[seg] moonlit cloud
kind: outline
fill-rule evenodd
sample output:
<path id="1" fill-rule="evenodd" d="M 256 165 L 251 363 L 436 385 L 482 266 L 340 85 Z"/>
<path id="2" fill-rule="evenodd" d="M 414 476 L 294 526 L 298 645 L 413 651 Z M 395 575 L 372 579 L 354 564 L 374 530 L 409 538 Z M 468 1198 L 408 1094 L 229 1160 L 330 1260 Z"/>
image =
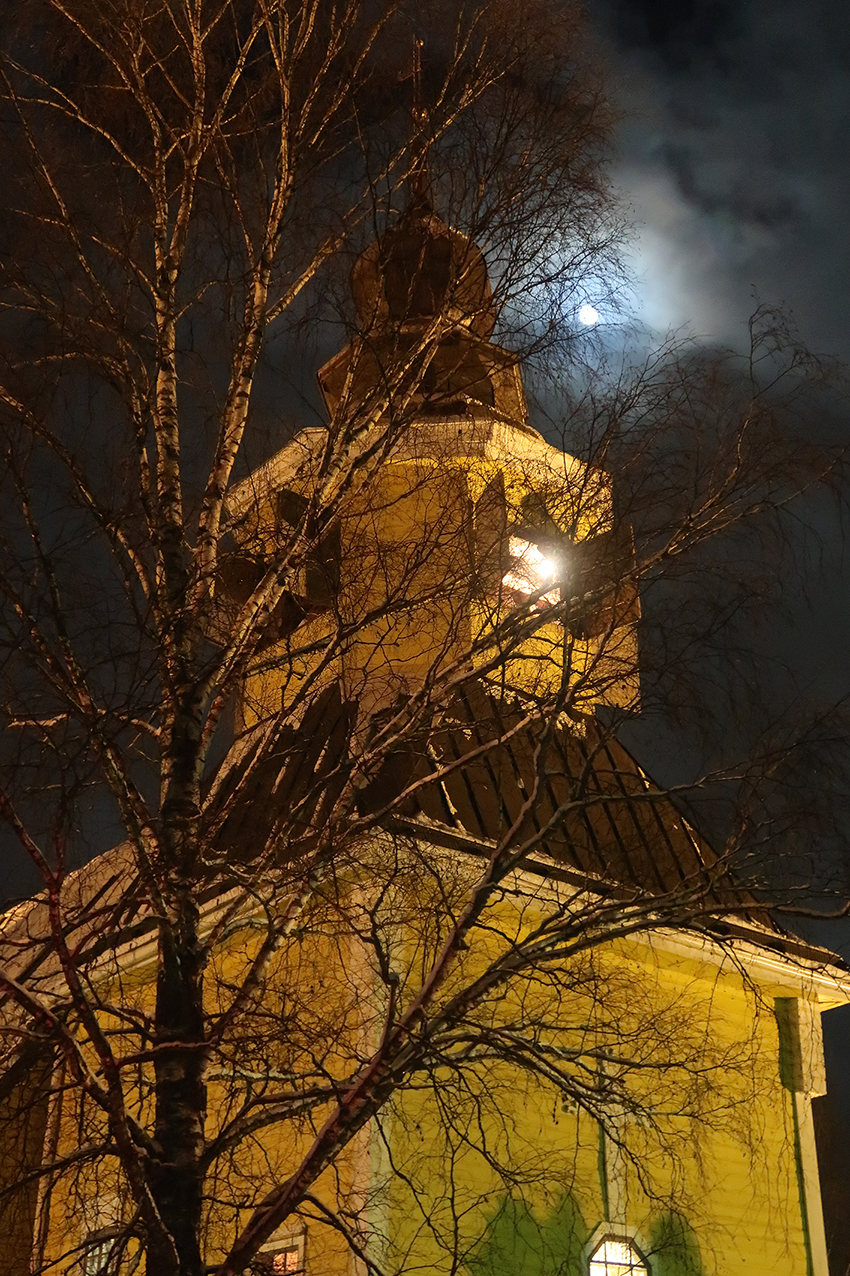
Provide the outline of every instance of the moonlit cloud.
<path id="1" fill-rule="evenodd" d="M 637 229 L 631 255 L 639 317 L 658 330 L 688 325 L 694 333 L 737 344 L 756 295 L 764 302 L 786 304 L 795 314 L 805 339 L 818 349 L 850 356 L 850 310 L 845 303 L 845 281 L 850 273 L 850 240 L 846 228 L 850 194 L 850 160 L 846 140 L 850 127 L 850 96 L 847 92 L 847 60 L 850 55 L 850 9 L 827 3 L 813 11 L 793 0 L 752 0 L 745 6 L 725 0 L 678 9 L 644 0 L 590 0 L 591 11 L 608 40 L 611 85 L 624 118 L 617 139 L 616 183 L 631 208 Z"/>
<path id="2" fill-rule="evenodd" d="M 620 168 L 615 177 L 634 214 L 636 225 L 627 260 L 634 279 L 634 305 L 639 319 L 657 332 L 687 328 L 697 335 L 733 341 L 752 306 L 755 272 L 749 268 L 753 257 L 764 249 L 757 236 L 743 233 L 741 228 L 725 223 L 722 218 L 706 218 L 687 201 L 664 165 L 649 163 Z"/>

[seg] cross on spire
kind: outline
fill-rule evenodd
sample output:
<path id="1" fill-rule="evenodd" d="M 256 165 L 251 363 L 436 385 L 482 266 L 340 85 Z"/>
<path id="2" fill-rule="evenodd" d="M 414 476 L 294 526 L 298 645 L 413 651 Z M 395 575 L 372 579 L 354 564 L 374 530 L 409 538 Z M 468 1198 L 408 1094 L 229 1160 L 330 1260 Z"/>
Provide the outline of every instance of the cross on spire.
<path id="1" fill-rule="evenodd" d="M 422 95 L 422 50 L 424 42 L 417 34 L 413 38 L 411 74 L 412 82 L 412 94 L 411 115 L 415 130 L 419 130 L 427 123 L 428 113 L 423 104 Z M 429 183 L 428 166 L 428 155 L 430 147 L 429 141 L 425 146 L 423 153 L 416 161 L 412 168 L 409 181 L 411 202 L 415 204 L 426 201 Z"/>
<path id="2" fill-rule="evenodd" d="M 422 105 L 422 81 L 421 52 L 424 41 L 419 37 L 414 35 L 412 53 L 412 69 L 411 73 L 413 82 L 412 115 L 414 122 L 418 125 L 423 124 L 427 116 Z"/>

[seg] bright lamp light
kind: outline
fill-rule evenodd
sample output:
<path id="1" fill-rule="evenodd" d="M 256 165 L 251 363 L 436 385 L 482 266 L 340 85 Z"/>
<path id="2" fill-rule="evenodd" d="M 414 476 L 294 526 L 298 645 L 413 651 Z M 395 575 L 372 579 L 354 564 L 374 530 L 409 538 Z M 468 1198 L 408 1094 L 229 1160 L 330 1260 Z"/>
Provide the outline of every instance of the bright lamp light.
<path id="1" fill-rule="evenodd" d="M 517 536 L 509 537 L 510 565 L 502 580 L 506 588 L 525 596 L 537 593 L 558 578 L 558 566 L 554 560 L 545 556 L 537 545 Z M 560 599 L 558 589 L 542 594 L 540 602 L 555 603 Z"/>

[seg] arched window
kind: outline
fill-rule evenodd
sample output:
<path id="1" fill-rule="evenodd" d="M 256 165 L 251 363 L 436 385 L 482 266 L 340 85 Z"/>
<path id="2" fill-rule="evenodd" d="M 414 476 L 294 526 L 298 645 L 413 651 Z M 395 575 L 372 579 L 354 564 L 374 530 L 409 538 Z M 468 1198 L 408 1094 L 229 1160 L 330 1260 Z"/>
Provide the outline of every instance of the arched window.
<path id="1" fill-rule="evenodd" d="M 594 1250 L 590 1258 L 589 1269 L 589 1276 L 649 1276 L 648 1266 L 631 1240 L 622 1236 L 606 1236 Z"/>

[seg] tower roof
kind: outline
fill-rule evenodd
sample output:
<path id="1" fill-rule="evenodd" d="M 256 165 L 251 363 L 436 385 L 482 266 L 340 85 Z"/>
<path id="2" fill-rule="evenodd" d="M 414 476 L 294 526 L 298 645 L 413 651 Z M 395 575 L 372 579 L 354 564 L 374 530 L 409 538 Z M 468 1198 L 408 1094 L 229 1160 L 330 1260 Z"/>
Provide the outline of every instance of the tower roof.
<path id="1" fill-rule="evenodd" d="M 439 314 L 486 340 L 493 331 L 495 320 L 491 289 L 483 253 L 473 241 L 436 215 L 425 192 L 415 192 L 407 208 L 393 225 L 357 259 L 352 272 L 351 286 L 360 324 L 365 329 L 387 326 L 422 327 Z"/>

